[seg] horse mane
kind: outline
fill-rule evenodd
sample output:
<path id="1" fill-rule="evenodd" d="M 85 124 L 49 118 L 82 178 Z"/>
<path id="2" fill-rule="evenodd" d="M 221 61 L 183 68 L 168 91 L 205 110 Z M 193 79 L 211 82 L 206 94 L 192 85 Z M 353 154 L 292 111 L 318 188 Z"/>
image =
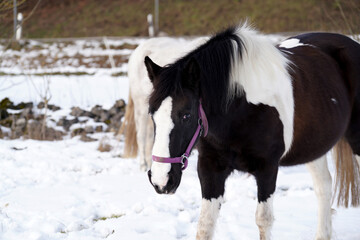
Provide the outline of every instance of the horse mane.
<path id="1" fill-rule="evenodd" d="M 228 92 L 231 63 L 231 59 L 235 58 L 238 54 L 234 54 L 234 44 L 236 44 L 241 57 L 242 45 L 242 40 L 235 34 L 236 30 L 236 27 L 231 27 L 215 35 L 202 45 L 197 48 L 175 62 L 164 67 L 159 76 L 162 82 L 154 82 L 154 87 L 155 91 L 150 95 L 149 101 L 152 108 L 148 110 L 151 114 L 158 108 L 163 100 L 172 93 L 182 93 L 184 87 L 181 82 L 181 72 L 192 57 L 198 63 L 201 70 L 200 94 L 201 98 L 208 102 L 217 103 L 215 104 L 209 104 L 211 110 L 216 112 L 223 110 L 227 103 L 227 98 Z M 220 66 L 216 68 L 211 66 Z"/>
<path id="2" fill-rule="evenodd" d="M 155 109 L 150 109 L 150 112 L 154 112 L 164 99 L 172 93 L 181 93 L 183 88 L 181 80 L 181 73 L 187 64 L 191 59 L 195 59 L 199 66 L 200 70 L 200 98 L 202 98 L 208 114 L 215 113 L 223 113 L 227 111 L 229 105 L 235 97 L 246 95 L 247 101 L 256 104 L 264 102 L 271 106 L 275 105 L 273 102 L 274 95 L 278 95 L 277 91 L 281 91 L 284 81 L 288 81 L 290 77 L 287 70 L 289 61 L 280 50 L 277 49 L 270 40 L 253 29 L 246 23 L 242 25 L 230 27 L 216 34 L 205 43 L 189 53 L 175 62 L 166 66 L 160 74 L 161 83 L 154 83 L 154 91 L 150 97 L 150 105 Z"/>

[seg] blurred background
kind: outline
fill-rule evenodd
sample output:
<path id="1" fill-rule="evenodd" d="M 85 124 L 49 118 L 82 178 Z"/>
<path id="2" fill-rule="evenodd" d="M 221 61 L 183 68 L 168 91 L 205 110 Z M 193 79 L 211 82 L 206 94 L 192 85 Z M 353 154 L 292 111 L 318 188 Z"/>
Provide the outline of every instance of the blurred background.
<path id="1" fill-rule="evenodd" d="M 310 31 L 333 31 L 345 33 L 360 32 L 360 0 L 299 0 L 295 1 L 279 0 L 205 0 L 201 1 L 191 0 L 160 0 L 158 4 L 158 25 L 160 31 L 172 36 L 191 35 L 204 35 L 212 33 L 231 24 L 237 23 L 246 17 L 253 22 L 257 28 L 266 33 Z M 155 14 L 155 0 L 59 0 L 55 1 L 47 0 L 17 0 L 17 11 L 22 13 L 24 17 L 23 38 L 48 38 L 110 36 L 148 36 L 147 14 Z M 0 38 L 9 38 L 13 32 L 13 8 L 14 0 L 0 0 Z"/>

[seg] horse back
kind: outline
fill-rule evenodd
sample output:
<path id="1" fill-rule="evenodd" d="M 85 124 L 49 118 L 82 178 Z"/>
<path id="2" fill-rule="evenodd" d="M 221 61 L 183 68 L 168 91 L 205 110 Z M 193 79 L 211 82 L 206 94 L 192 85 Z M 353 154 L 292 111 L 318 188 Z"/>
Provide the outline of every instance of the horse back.
<path id="1" fill-rule="evenodd" d="M 331 149 L 344 134 L 348 127 L 355 99 L 360 95 L 360 45 L 346 36 L 330 33 L 307 33 L 292 38 L 298 39 L 300 44 L 295 47 L 287 49 L 282 49 L 288 56 L 292 63 L 290 72 L 292 79 L 295 106 L 294 123 L 294 133 L 292 147 L 286 156 L 284 156 L 280 163 L 282 165 L 291 165 L 303 163 L 313 160 L 321 156 Z"/>
<path id="2" fill-rule="evenodd" d="M 348 37 L 340 34 L 332 33 L 308 33 L 297 36 L 304 44 L 308 44 L 314 46 L 318 48 L 323 52 L 332 57 L 336 62 L 339 66 L 344 78 L 346 86 L 347 86 L 350 94 L 349 95 L 352 99 L 360 93 L 360 44 Z"/>

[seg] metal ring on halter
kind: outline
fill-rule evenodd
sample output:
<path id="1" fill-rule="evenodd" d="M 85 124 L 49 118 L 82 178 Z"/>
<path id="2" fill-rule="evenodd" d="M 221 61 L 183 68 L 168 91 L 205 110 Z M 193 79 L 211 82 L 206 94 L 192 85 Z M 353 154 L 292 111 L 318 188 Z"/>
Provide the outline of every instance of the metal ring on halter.
<path id="1" fill-rule="evenodd" d="M 181 161 L 182 167 L 183 169 L 186 165 L 186 161 L 188 161 L 188 155 L 187 157 L 184 153 L 181 157 L 182 157 Z"/>
<path id="2" fill-rule="evenodd" d="M 199 137 L 201 137 L 203 132 L 203 128 L 204 130 L 203 126 L 203 122 L 201 118 L 199 118 L 198 121 L 198 125 L 201 126 L 199 134 Z"/>

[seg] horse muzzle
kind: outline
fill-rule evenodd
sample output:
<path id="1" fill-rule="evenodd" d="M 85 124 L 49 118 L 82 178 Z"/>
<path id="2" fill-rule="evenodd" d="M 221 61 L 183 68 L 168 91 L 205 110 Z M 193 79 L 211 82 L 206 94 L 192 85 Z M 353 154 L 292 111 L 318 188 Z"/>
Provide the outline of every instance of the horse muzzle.
<path id="1" fill-rule="evenodd" d="M 157 193 L 162 194 L 174 194 L 176 191 L 180 183 L 181 179 L 181 175 L 182 173 L 180 168 L 179 172 L 181 172 L 179 174 L 175 174 L 173 170 L 173 169 L 168 173 L 167 180 L 167 181 L 165 185 L 164 184 L 162 185 L 158 183 L 155 183 L 152 179 L 152 171 L 150 170 L 149 169 L 148 174 L 149 180 L 152 185 Z"/>

